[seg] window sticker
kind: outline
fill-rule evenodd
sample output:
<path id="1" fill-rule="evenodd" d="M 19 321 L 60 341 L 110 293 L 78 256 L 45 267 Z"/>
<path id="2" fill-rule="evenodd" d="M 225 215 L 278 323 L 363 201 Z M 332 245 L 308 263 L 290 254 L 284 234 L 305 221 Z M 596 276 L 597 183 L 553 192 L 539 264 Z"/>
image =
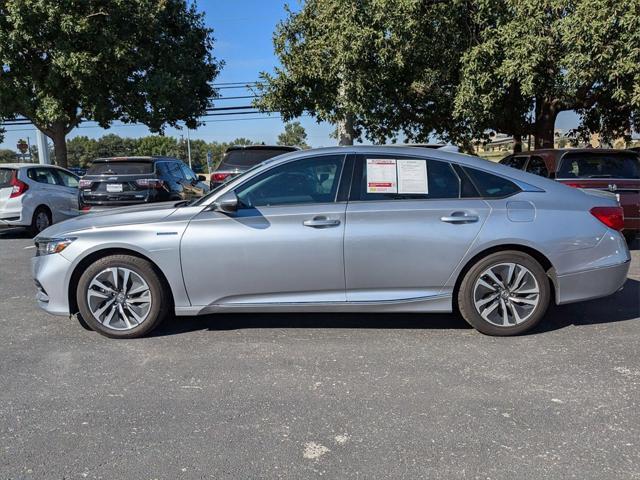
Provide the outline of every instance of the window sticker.
<path id="1" fill-rule="evenodd" d="M 427 163 L 425 160 L 397 159 L 398 194 L 428 194 L 428 188 Z"/>
<path id="2" fill-rule="evenodd" d="M 397 193 L 398 189 L 397 184 L 396 159 L 367 159 L 367 169 L 366 173 L 367 187 L 367 193 Z"/>

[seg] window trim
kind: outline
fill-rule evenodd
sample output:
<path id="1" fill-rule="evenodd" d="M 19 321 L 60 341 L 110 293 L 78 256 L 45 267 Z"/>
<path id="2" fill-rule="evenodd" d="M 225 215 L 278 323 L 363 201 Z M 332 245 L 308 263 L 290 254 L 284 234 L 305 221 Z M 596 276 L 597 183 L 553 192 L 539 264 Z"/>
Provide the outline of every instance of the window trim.
<path id="1" fill-rule="evenodd" d="M 272 166 L 255 175 L 253 175 L 229 190 L 224 191 L 221 195 L 229 191 L 233 191 L 237 195 L 237 190 L 244 186 L 247 183 L 259 176 L 261 176 L 277 168 L 294 162 L 307 160 L 312 158 L 335 157 L 340 157 L 340 169 L 338 181 L 338 187 L 332 200 L 328 202 L 312 202 L 294 203 L 275 205 L 268 205 L 253 207 L 254 209 L 295 207 L 315 205 L 331 205 L 339 203 L 337 200 L 342 181 L 342 177 L 345 167 L 348 154 L 344 153 L 325 153 L 327 154 L 305 156 L 292 159 Z"/>

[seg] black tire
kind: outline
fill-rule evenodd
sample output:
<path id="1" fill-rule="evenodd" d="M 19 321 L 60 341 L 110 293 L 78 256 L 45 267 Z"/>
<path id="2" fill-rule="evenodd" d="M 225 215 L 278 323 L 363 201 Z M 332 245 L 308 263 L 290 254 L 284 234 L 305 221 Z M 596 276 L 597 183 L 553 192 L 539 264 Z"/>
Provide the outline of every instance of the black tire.
<path id="1" fill-rule="evenodd" d="M 31 234 L 36 235 L 40 233 L 45 229 L 52 225 L 52 216 L 51 212 L 48 207 L 44 206 L 38 206 L 34 212 L 29 230 Z M 46 224 L 43 224 L 42 219 L 46 217 Z"/>
<path id="2" fill-rule="evenodd" d="M 549 279 L 541 265 L 532 257 L 520 251 L 503 251 L 491 254 L 483 258 L 471 267 L 465 275 L 458 290 L 457 301 L 458 309 L 462 317 L 472 326 L 483 334 L 495 336 L 506 336 L 517 335 L 531 329 L 543 318 L 549 305 L 551 294 Z M 531 311 L 523 322 L 507 326 L 499 326 L 485 319 L 479 312 L 475 305 L 474 298 L 474 288 L 479 278 L 487 269 L 505 263 L 513 263 L 525 267 L 534 277 L 538 285 L 539 292 L 537 305 Z"/>
<path id="3" fill-rule="evenodd" d="M 74 316 L 76 316 L 76 319 L 82 328 L 88 331 L 94 331 L 94 330 L 84 319 L 80 313 L 78 313 Z"/>
<path id="4" fill-rule="evenodd" d="M 138 257 L 127 255 L 111 255 L 102 258 L 90 265 L 83 273 L 79 280 L 77 291 L 77 302 L 80 315 L 90 328 L 103 335 L 112 338 L 137 338 L 146 335 L 159 325 L 164 318 L 169 307 L 168 294 L 159 275 L 149 261 Z M 94 315 L 89 306 L 87 298 L 88 291 L 91 281 L 101 272 L 112 267 L 124 268 L 128 269 L 140 276 L 148 285 L 151 298 L 151 304 L 148 314 L 142 322 L 132 328 L 125 330 L 118 330 L 102 324 Z"/>

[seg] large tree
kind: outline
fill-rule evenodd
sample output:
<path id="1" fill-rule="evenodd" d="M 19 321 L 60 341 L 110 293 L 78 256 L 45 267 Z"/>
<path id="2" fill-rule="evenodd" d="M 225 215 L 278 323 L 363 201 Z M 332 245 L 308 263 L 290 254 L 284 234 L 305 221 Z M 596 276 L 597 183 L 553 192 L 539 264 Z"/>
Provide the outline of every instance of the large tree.
<path id="1" fill-rule="evenodd" d="M 579 132 L 585 137 L 596 131 L 605 139 L 629 135 L 640 126 L 640 0 L 508 0 L 500 2 L 502 9 L 498 21 L 485 26 L 480 32 L 479 42 L 463 54 L 461 82 L 457 93 L 455 114 L 462 119 L 468 119 L 475 133 L 491 128 L 514 134 L 531 133 L 535 135 L 537 148 L 553 147 L 555 121 L 560 112 L 574 109 L 580 116 Z M 523 121 L 501 124 L 501 115 L 508 97 L 516 101 L 509 104 Z"/>
<path id="2" fill-rule="evenodd" d="M 281 65 L 272 73 L 263 73 L 259 88 L 263 96 L 257 103 L 263 110 L 279 110 L 286 121 L 308 112 L 319 121 L 327 121 L 337 125 L 341 143 L 349 143 L 363 134 L 372 140 L 383 141 L 401 131 L 408 137 L 425 141 L 433 129 L 440 134 L 460 129 L 451 115 L 460 51 L 468 46 L 472 32 L 472 11 L 466 9 L 467 0 L 436 1 L 414 0 L 307 0 L 299 12 L 289 10 L 286 19 L 278 25 L 274 38 L 275 50 Z"/>
<path id="3" fill-rule="evenodd" d="M 290 122 L 285 124 L 284 132 L 278 135 L 277 145 L 282 145 L 297 146 L 304 149 L 308 149 L 309 147 L 306 142 L 307 136 L 305 129 L 299 122 L 295 121 L 296 122 Z"/>
<path id="4" fill-rule="evenodd" d="M 205 26 L 202 14 L 197 11 L 195 4 L 182 0 L 119 0 L 97 1 L 55 0 L 0 0 L 0 116 L 10 117 L 25 116 L 54 141 L 56 163 L 64 166 L 67 162 L 65 136 L 84 119 L 97 121 L 102 127 L 108 127 L 113 120 L 144 123 L 154 132 L 162 132 L 167 125 L 176 127 L 180 121 L 193 129 L 216 93 L 210 82 L 218 75 L 221 64 L 211 54 L 213 44 L 212 31 Z"/>

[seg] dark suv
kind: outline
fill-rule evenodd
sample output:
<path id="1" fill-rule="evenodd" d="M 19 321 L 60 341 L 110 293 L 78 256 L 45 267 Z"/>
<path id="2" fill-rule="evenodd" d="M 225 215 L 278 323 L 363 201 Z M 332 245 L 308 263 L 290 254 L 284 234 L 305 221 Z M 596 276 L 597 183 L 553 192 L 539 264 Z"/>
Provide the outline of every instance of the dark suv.
<path id="1" fill-rule="evenodd" d="M 181 160 L 168 157 L 113 157 L 96 159 L 92 162 L 83 178 L 79 181 L 79 202 L 81 210 L 86 211 L 99 207 L 123 206 L 144 203 L 177 200 L 189 200 L 200 197 L 208 192 L 209 188 L 203 176 L 198 176 Z"/>
<path id="2" fill-rule="evenodd" d="M 235 176 L 264 161 L 279 155 L 299 150 L 298 147 L 284 146 L 252 145 L 250 146 L 234 146 L 230 147 L 226 150 L 218 167 L 211 175 L 210 183 L 211 189 L 213 189 Z"/>

